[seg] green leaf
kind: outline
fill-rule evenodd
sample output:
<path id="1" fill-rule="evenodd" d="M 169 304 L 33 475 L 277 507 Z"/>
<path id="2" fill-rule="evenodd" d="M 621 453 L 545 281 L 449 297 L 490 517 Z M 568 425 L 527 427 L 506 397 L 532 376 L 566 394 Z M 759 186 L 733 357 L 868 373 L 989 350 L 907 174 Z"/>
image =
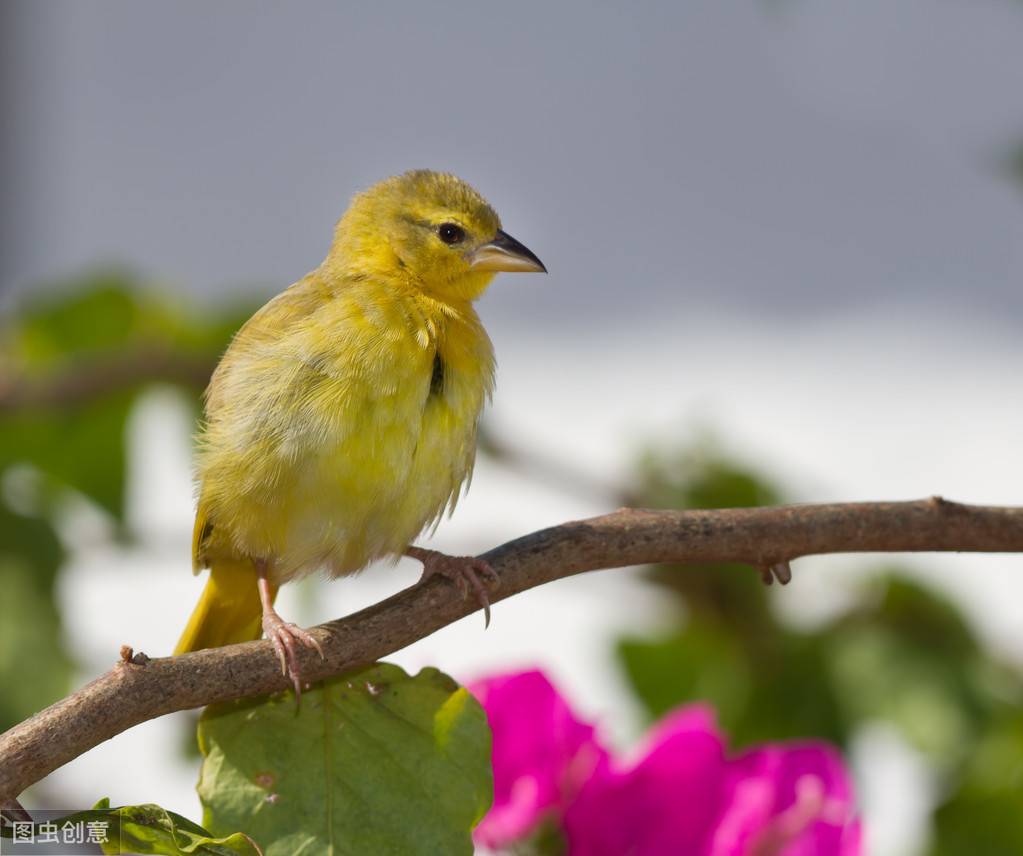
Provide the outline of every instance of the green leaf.
<path id="1" fill-rule="evenodd" d="M 672 450 L 648 450 L 639 461 L 640 482 L 639 493 L 643 503 L 658 507 L 711 509 L 716 508 L 747 507 L 776 504 L 780 501 L 780 493 L 761 473 L 730 460 L 719 451 L 711 439 L 705 439 L 691 446 Z"/>
<path id="2" fill-rule="evenodd" d="M 0 328 L 0 385 L 31 392 L 0 410 L 0 475 L 10 465 L 27 462 L 47 477 L 53 488 L 71 487 L 97 503 L 118 521 L 123 521 L 125 466 L 124 436 L 127 419 L 140 388 L 163 377 L 189 389 L 197 404 L 200 389 L 230 337 L 247 316 L 252 307 L 230 306 L 216 312 L 190 307 L 171 294 L 156 292 L 121 272 L 96 272 L 54 288 L 33 292 Z M 141 373 L 107 384 L 126 365 L 134 366 Z"/>
<path id="3" fill-rule="evenodd" d="M 962 854 L 984 854 L 988 856 L 1017 856 L 1023 852 L 1023 813 L 1019 812 L 1020 796 L 1023 791 L 1023 713 L 1018 708 L 1001 720 L 985 734 L 970 757 L 960 784 L 935 813 L 934 842 L 931 852 L 932 856 L 958 856 Z"/>
<path id="4" fill-rule="evenodd" d="M 675 633 L 654 640 L 625 639 L 617 650 L 628 679 L 653 720 L 680 704 L 704 699 L 714 704 L 720 721 L 736 747 L 763 740 L 814 736 L 840 741 L 846 734 L 842 712 L 837 705 L 825 654 L 814 635 L 798 633 L 783 627 L 772 613 L 767 589 L 752 568 L 737 564 L 683 566 L 659 565 L 648 570 L 648 579 L 673 591 L 684 605 L 688 619 Z M 781 493 L 761 472 L 725 457 L 709 438 L 686 448 L 649 451 L 640 463 L 639 504 L 659 507 L 712 509 L 777 504 Z"/>
<path id="5" fill-rule="evenodd" d="M 125 429 L 134 395 L 130 390 L 60 410 L 34 408 L 0 415 L 0 474 L 9 464 L 30 463 L 47 477 L 49 493 L 56 496 L 62 486 L 71 487 L 94 501 L 118 520 L 122 518 L 126 467 Z"/>
<path id="6" fill-rule="evenodd" d="M 239 301 L 214 309 L 192 306 L 168 288 L 154 288 L 124 270 L 96 270 L 67 281 L 32 291 L 19 306 L 16 315 L 0 334 L 0 352 L 17 368 L 32 376 L 99 357 L 114 355 L 134 346 L 161 347 L 184 354 L 208 354 L 214 356 L 223 350 L 231 336 L 256 308 L 250 301 Z"/>
<path id="7" fill-rule="evenodd" d="M 743 652 L 733 636 L 711 625 L 694 622 L 676 634 L 656 639 L 625 638 L 619 642 L 618 653 L 632 687 L 648 711 L 651 721 L 658 719 L 680 704 L 699 699 L 712 701 L 725 724 L 732 724 L 748 703 L 752 680 Z"/>
<path id="8" fill-rule="evenodd" d="M 65 552 L 55 531 L 48 520 L 37 516 L 18 513 L 9 509 L 6 503 L 0 500 L 0 561 L 31 566 L 30 581 L 37 591 L 49 595 L 53 590 L 58 570 L 65 559 Z"/>
<path id="9" fill-rule="evenodd" d="M 65 694 L 70 684 L 72 664 L 62 646 L 63 633 L 55 599 L 55 583 L 57 571 L 63 559 L 63 551 L 51 526 L 43 519 L 15 514 L 0 503 L 0 649 L 0 732 L 26 718 Z"/>
<path id="10" fill-rule="evenodd" d="M 257 845 L 246 835 L 236 832 L 221 838 L 215 838 L 205 829 L 183 817 L 152 804 L 111 808 L 108 799 L 103 798 L 90 810 L 44 820 L 66 841 L 66 827 L 77 827 L 80 831 L 78 840 L 96 840 L 104 854 L 158 854 L 162 856 L 263 856 Z M 4 829 L 1 837 L 11 837 L 8 830 Z M 94 830 L 97 838 L 93 838 L 89 830 Z M 37 824 L 37 837 L 42 833 Z"/>
<path id="11" fill-rule="evenodd" d="M 977 740 L 1004 709 L 1018 709 L 1023 696 L 1019 670 L 983 652 L 953 603 L 922 586 L 889 572 L 861 592 L 859 602 L 844 616 L 818 630 L 800 633 L 780 625 L 768 612 L 769 626 L 738 625 L 696 599 L 689 622 L 674 634 L 654 639 L 625 639 L 619 645 L 619 655 L 629 681 L 653 719 L 678 705 L 700 698 L 715 704 L 722 724 L 737 746 L 790 737 L 821 737 L 846 746 L 856 725 L 878 718 L 893 723 L 916 748 L 928 753 L 947 775 L 970 755 Z"/>
<path id="12" fill-rule="evenodd" d="M 846 735 L 842 713 L 837 705 L 825 653 L 815 637 L 775 628 L 759 640 L 743 640 L 729 626 L 695 618 L 676 634 L 653 640 L 625 639 L 620 642 L 618 652 L 628 679 L 653 720 L 682 704 L 698 700 L 711 702 L 734 748 L 771 740 L 812 737 L 841 741 Z"/>
<path id="13" fill-rule="evenodd" d="M 169 854 L 175 856 L 190 854 L 208 854 L 212 856 L 226 856 L 233 853 L 242 856 L 258 856 L 262 853 L 249 837 L 239 831 L 220 838 L 213 837 L 207 830 L 179 815 L 167 811 L 156 805 L 148 804 L 115 809 L 111 812 L 119 821 L 119 838 L 116 848 L 104 849 L 109 853 Z"/>
<path id="14" fill-rule="evenodd" d="M 46 367 L 64 362 L 70 353 L 80 357 L 109 351 L 131 340 L 141 320 L 142 308 L 134 296 L 134 284 L 128 275 L 116 271 L 99 271 L 54 287 L 31 292 L 20 311 L 17 326 L 5 336 L 16 360 L 23 365 L 31 367 Z"/>
<path id="15" fill-rule="evenodd" d="M 204 822 L 214 833 L 242 828 L 261 844 L 268 856 L 302 853 L 367 854 L 472 854 L 471 830 L 488 809 L 492 798 L 489 731 L 484 711 L 469 693 L 439 671 L 427 668 L 412 678 L 395 665 L 380 664 L 324 683 L 303 694 L 298 710 L 291 693 L 208 708 L 200 721 L 199 742 L 204 759 L 198 790 L 205 808 Z"/>
<path id="16" fill-rule="evenodd" d="M 554 820 L 549 818 L 542 821 L 538 827 L 524 839 L 513 843 L 500 852 L 506 856 L 565 856 L 568 847 L 564 832 Z"/>
<path id="17" fill-rule="evenodd" d="M 1018 707 L 1023 697 L 1023 686 L 1019 671 L 983 651 L 953 601 L 893 572 L 878 580 L 864 595 L 860 605 L 833 625 L 821 645 L 829 649 L 833 681 L 841 705 L 852 722 L 880 718 L 894 723 L 914 746 L 930 754 L 946 773 L 973 753 L 976 742 L 1006 706 Z"/>
<path id="18" fill-rule="evenodd" d="M 780 502 L 780 493 L 762 473 L 730 460 L 719 451 L 711 439 L 705 439 L 688 447 L 648 451 L 639 463 L 640 480 L 633 503 L 646 507 L 689 509 L 713 509 L 770 505 Z M 763 628 L 773 623 L 769 613 L 767 592 L 757 573 L 747 565 L 719 564 L 687 566 L 658 565 L 647 571 L 650 580 L 675 592 L 693 612 L 716 618 L 735 627 L 738 632 L 759 634 Z"/>

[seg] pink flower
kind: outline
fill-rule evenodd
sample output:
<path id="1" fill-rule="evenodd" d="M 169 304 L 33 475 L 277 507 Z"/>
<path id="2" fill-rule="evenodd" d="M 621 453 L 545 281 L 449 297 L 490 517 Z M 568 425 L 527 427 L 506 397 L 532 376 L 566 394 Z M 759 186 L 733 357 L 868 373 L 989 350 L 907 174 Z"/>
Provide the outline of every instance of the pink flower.
<path id="1" fill-rule="evenodd" d="M 592 776 L 565 813 L 564 827 L 572 856 L 619 856 L 623 854 L 698 854 L 704 852 L 704 844 L 719 812 L 720 795 L 725 779 L 724 745 L 714 727 L 712 711 L 704 706 L 691 706 L 675 712 L 648 735 L 646 751 L 635 764 Z"/>
<path id="2" fill-rule="evenodd" d="M 724 792 L 724 810 L 717 822 L 709 854 L 716 856 L 816 856 L 820 854 L 855 856 L 860 852 L 860 824 L 853 816 L 853 796 L 850 782 L 839 753 L 827 743 L 808 741 L 800 743 L 778 744 L 752 749 L 730 762 Z"/>
<path id="3" fill-rule="evenodd" d="M 493 806 L 474 832 L 478 841 L 490 847 L 500 847 L 523 838 L 537 826 L 545 816 L 560 816 L 583 783 L 608 764 L 606 752 L 595 740 L 593 727 L 578 720 L 548 679 L 539 670 L 492 677 L 468 686 L 486 709 L 493 738 L 492 758 L 495 790 Z"/>
<path id="4" fill-rule="evenodd" d="M 478 841 L 496 848 L 524 839 L 546 817 L 561 825 L 571 856 L 817 856 L 859 856 L 861 827 L 853 815 L 853 792 L 840 755 L 829 745 L 817 742 L 765 745 L 729 759 L 710 707 L 696 704 L 669 713 L 647 736 L 644 747 L 634 764 L 615 763 L 597 740 L 592 726 L 579 721 L 543 674 L 535 671 L 492 678 L 470 687 L 486 709 L 493 732 L 495 804 L 477 830 Z"/>

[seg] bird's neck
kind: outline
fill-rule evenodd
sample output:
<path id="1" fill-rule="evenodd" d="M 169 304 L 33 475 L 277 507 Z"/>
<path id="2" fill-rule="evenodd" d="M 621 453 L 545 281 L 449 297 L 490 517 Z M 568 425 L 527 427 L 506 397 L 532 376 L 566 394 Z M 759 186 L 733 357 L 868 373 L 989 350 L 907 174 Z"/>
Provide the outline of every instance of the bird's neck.
<path id="1" fill-rule="evenodd" d="M 455 280 L 431 281 L 415 274 L 398 260 L 389 247 L 377 247 L 374 254 L 331 253 L 323 262 L 319 271 L 325 281 L 332 284 L 336 289 L 358 287 L 360 283 L 373 283 L 377 286 L 383 286 L 394 295 L 394 299 L 413 304 L 423 314 L 438 321 L 458 318 L 477 319 L 472 303 L 479 297 L 493 278 L 493 273 L 487 272 L 470 273 Z"/>
<path id="2" fill-rule="evenodd" d="M 445 338 L 445 333 L 453 328 L 478 329 L 481 323 L 473 305 L 472 299 L 460 299 L 456 296 L 432 293 L 419 279 L 407 273 L 406 269 L 383 266 L 368 269 L 361 264 L 357 268 L 339 262 L 337 257 L 328 257 L 318 270 L 316 279 L 329 295 L 367 304 L 387 303 L 400 307 L 401 313 L 434 340 Z"/>

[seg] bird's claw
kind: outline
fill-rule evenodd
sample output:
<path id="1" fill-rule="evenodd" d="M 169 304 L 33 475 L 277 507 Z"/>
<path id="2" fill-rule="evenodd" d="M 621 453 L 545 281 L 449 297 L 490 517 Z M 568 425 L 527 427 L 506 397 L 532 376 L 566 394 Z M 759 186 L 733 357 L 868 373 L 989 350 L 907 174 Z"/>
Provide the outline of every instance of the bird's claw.
<path id="1" fill-rule="evenodd" d="M 492 588 L 499 584 L 500 579 L 497 573 L 484 559 L 468 556 L 452 556 L 435 551 L 424 551 L 423 555 L 416 556 L 424 564 L 420 584 L 437 575 L 450 579 L 458 586 L 463 598 L 468 598 L 473 592 L 484 611 L 485 627 L 489 626 L 491 613 L 488 586 Z"/>
<path id="2" fill-rule="evenodd" d="M 296 693 L 296 700 L 301 696 L 301 674 L 297 659 L 295 644 L 296 640 L 306 647 L 316 650 L 323 660 L 324 654 L 318 641 L 307 631 L 290 622 L 286 622 L 274 612 L 263 614 L 263 629 L 266 636 L 273 646 L 281 666 L 282 675 L 290 677 Z"/>

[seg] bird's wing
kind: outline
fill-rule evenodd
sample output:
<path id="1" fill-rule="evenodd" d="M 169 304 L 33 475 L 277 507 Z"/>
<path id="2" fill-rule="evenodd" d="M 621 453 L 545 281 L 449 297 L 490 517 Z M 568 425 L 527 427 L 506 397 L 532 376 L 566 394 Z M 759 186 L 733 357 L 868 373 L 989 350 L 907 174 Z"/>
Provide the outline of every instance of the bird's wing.
<path id="1" fill-rule="evenodd" d="M 256 549 L 279 540 L 274 534 L 293 510 L 276 507 L 301 494 L 318 493 L 328 484 L 317 473 L 321 469 L 360 477 L 359 493 L 378 494 L 383 486 L 396 484 L 407 475 L 418 437 L 424 402 L 429 393 L 434 347 L 429 338 L 417 336 L 414 319 L 386 287 L 360 281 L 357 288 L 323 295 L 315 276 L 287 290 L 258 312 L 237 334 L 213 378 L 207 398 L 206 419 L 198 441 L 197 469 L 201 486 L 193 555 L 200 566 L 238 542 Z"/>

